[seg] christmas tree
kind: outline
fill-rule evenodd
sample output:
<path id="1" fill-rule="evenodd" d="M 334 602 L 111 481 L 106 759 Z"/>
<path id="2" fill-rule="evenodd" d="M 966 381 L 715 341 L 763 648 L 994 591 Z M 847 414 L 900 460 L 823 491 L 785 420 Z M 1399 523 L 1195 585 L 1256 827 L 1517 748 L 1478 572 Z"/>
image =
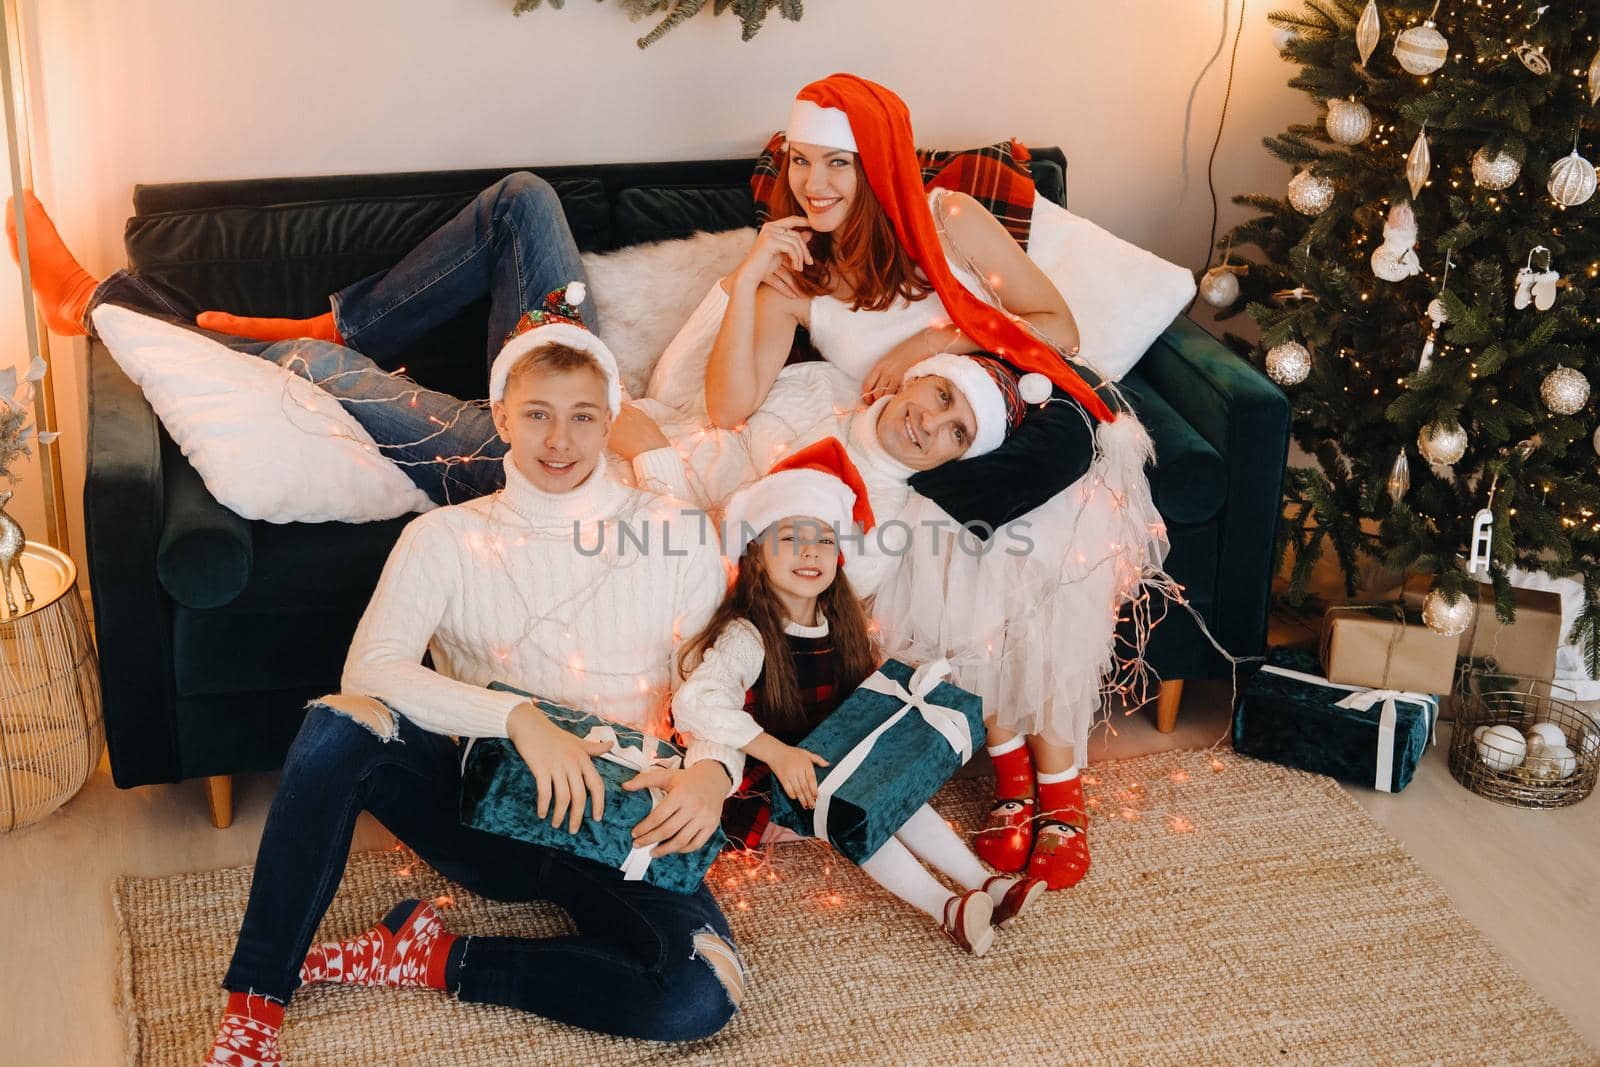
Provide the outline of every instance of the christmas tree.
<path id="1" fill-rule="evenodd" d="M 1512 617 L 1511 568 L 1581 578 L 1587 603 L 1573 630 L 1600 678 L 1600 443 L 1589 381 L 1600 369 L 1596 276 L 1600 273 L 1600 206 L 1593 165 L 1600 133 L 1600 6 L 1580 0 L 1547 5 L 1511 0 L 1309 0 L 1303 10 L 1272 12 L 1284 57 L 1303 68 L 1289 82 L 1319 102 L 1321 123 L 1296 125 L 1264 143 L 1274 156 L 1297 166 L 1286 199 L 1261 194 L 1235 198 L 1261 212 L 1226 235 L 1228 246 L 1260 248 L 1238 284 L 1219 266 L 1201 284 L 1208 302 L 1246 311 L 1262 330 L 1259 343 L 1231 339 L 1287 390 L 1295 439 L 1317 465 L 1290 470 L 1280 545 L 1294 553 L 1290 597 L 1302 598 L 1312 565 L 1331 546 L 1351 588 L 1358 558 L 1368 552 L 1396 571 L 1433 575 L 1426 619 L 1446 632 L 1468 615 L 1481 573 L 1492 580 L 1501 616 Z"/>

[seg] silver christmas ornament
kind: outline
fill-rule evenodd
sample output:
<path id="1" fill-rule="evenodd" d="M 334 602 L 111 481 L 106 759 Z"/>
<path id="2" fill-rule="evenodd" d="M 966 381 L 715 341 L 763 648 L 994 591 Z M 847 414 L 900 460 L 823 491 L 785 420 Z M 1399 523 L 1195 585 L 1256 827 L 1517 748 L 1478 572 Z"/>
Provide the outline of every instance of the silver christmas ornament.
<path id="1" fill-rule="evenodd" d="M 1423 621 L 1431 629 L 1442 636 L 1455 637 L 1465 632 L 1476 615 L 1476 604 L 1473 598 L 1459 593 L 1453 601 L 1446 598 L 1445 594 L 1435 588 L 1425 596 L 1422 614 Z"/>
<path id="2" fill-rule="evenodd" d="M 1352 98 L 1348 100 L 1329 99 L 1325 127 L 1331 141 L 1348 146 L 1359 144 L 1369 135 L 1372 125 L 1372 116 L 1366 106 Z"/>
<path id="3" fill-rule="evenodd" d="M 1597 52 L 1588 69 L 1587 76 L 1588 93 L 1591 107 L 1600 102 L 1600 51 Z"/>
<path id="4" fill-rule="evenodd" d="M 1581 410 L 1587 402 L 1590 391 L 1589 381 L 1580 371 L 1563 366 L 1558 366 L 1546 376 L 1541 386 L 1541 398 L 1552 413 L 1559 415 L 1571 415 Z"/>
<path id="5" fill-rule="evenodd" d="M 1457 422 L 1427 425 L 1419 432 L 1417 444 L 1421 453 L 1430 463 L 1443 466 L 1452 465 L 1461 459 L 1467 447 L 1468 439 L 1465 431 Z"/>
<path id="6" fill-rule="evenodd" d="M 1600 455 L 1600 428 L 1597 428 L 1592 439 L 1592 444 L 1597 455 Z"/>
<path id="7" fill-rule="evenodd" d="M 1303 345 L 1293 340 L 1273 347 L 1266 353 L 1265 366 L 1268 376 L 1279 385 L 1287 387 L 1298 385 L 1308 377 L 1312 364 L 1311 352 Z"/>
<path id="8" fill-rule="evenodd" d="M 1587 202 L 1596 191 L 1597 179 L 1595 167 L 1575 151 L 1557 161 L 1552 167 L 1548 187 L 1551 197 L 1563 207 L 1575 207 Z"/>
<path id="9" fill-rule="evenodd" d="M 1397 36 L 1393 51 L 1395 58 L 1406 71 L 1415 75 L 1431 74 L 1443 65 L 1448 55 L 1448 43 L 1445 37 L 1437 30 L 1433 21 L 1427 20 L 1422 25 L 1405 30 Z"/>
<path id="10" fill-rule="evenodd" d="M 1358 22 L 1355 37 L 1362 66 L 1366 65 L 1381 38 L 1381 23 L 1376 0 L 1369 0 Z"/>
<path id="11" fill-rule="evenodd" d="M 1493 191 L 1504 189 L 1513 184 L 1519 176 L 1521 164 L 1513 157 L 1503 152 L 1491 156 L 1486 148 L 1481 148 L 1473 155 L 1471 163 L 1474 182 L 1480 187 Z"/>
<path id="12" fill-rule="evenodd" d="M 1403 448 L 1397 456 L 1390 473 L 1386 486 L 1387 493 L 1394 504 L 1400 504 L 1410 487 L 1409 461 Z"/>
<path id="13" fill-rule="evenodd" d="M 1288 201 L 1300 213 L 1310 216 L 1318 215 L 1328 208 L 1332 202 L 1335 190 L 1334 183 L 1329 179 L 1317 175 L 1310 171 L 1302 171 L 1288 183 Z"/>
<path id="14" fill-rule="evenodd" d="M 1238 298 L 1240 291 L 1240 284 L 1234 272 L 1225 266 L 1219 265 L 1208 270 L 1202 277 L 1199 284 L 1199 295 L 1208 305 L 1218 308 L 1230 307 Z"/>
<path id="15" fill-rule="evenodd" d="M 1427 305 L 1426 315 L 1434 324 L 1436 328 L 1449 321 L 1448 309 L 1441 297 L 1436 297 Z"/>

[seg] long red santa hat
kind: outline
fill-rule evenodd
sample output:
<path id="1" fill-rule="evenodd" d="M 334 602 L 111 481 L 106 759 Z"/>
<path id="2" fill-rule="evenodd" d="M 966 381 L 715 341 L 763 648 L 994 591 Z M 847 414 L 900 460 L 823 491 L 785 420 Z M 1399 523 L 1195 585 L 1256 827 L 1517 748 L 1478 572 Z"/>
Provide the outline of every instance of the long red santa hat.
<path id="1" fill-rule="evenodd" d="M 1000 311 L 976 297 L 953 276 L 943 252 L 915 154 L 908 108 L 896 94 L 880 85 L 854 75 L 839 73 L 807 85 L 798 95 L 787 136 L 790 140 L 856 151 L 869 184 L 892 224 L 900 243 L 929 280 L 955 325 L 980 345 L 1024 372 L 1039 372 L 1078 401 L 1097 419 L 1108 423 L 1116 417 L 1105 402 L 1058 353 Z"/>

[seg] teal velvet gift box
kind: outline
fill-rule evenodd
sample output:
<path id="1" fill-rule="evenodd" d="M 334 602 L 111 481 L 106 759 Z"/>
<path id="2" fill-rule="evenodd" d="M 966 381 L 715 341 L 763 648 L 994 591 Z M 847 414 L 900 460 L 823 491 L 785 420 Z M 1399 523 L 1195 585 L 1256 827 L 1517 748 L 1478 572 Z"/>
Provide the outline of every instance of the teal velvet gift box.
<path id="1" fill-rule="evenodd" d="M 940 660 L 916 670 L 889 659 L 798 745 L 827 759 L 830 766 L 818 769 L 819 797 L 815 811 L 803 810 L 778 788 L 773 789 L 772 820 L 798 833 L 826 837 L 841 853 L 858 864 L 867 860 L 920 807 L 928 802 L 985 740 L 981 698 L 941 679 L 949 672 L 948 664 Z"/>
<path id="2" fill-rule="evenodd" d="M 597 823 L 588 810 L 576 835 L 568 832 L 566 819 L 558 828 L 536 815 L 537 786 L 524 760 L 507 738 L 477 739 L 464 754 L 460 794 L 461 822 L 474 828 L 567 852 L 622 871 L 626 880 L 642 880 L 677 893 L 695 893 L 726 839 L 719 829 L 700 850 L 651 858 L 647 849 L 634 850 L 631 830 L 650 813 L 656 801 L 652 791 L 625 792 L 621 787 L 647 765 L 680 766 L 683 752 L 671 743 L 585 713 L 557 705 L 500 683 L 492 683 L 490 688 L 528 695 L 557 726 L 581 738 L 600 727 L 613 731 L 617 740 L 610 757 L 595 757 L 594 764 L 605 784 L 604 817 Z"/>
<path id="3" fill-rule="evenodd" d="M 1328 682 L 1321 674 L 1317 655 L 1306 650 L 1272 649 L 1263 668 L 1248 684 L 1234 712 L 1232 731 L 1234 749 L 1241 754 L 1396 793 L 1408 785 L 1433 733 L 1439 702 L 1435 695 L 1370 689 Z"/>

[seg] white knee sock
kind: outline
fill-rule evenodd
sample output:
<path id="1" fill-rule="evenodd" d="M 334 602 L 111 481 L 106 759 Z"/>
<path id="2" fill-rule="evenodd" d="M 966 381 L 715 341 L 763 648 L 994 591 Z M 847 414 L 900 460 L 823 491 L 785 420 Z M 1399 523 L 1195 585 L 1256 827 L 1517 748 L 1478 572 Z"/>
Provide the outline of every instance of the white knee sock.
<path id="1" fill-rule="evenodd" d="M 917 857 L 968 889 L 980 889 L 990 875 L 963 840 L 938 813 L 926 804 L 915 812 L 893 835 Z"/>
<path id="2" fill-rule="evenodd" d="M 939 923 L 944 922 L 946 905 L 954 896 L 945 886 L 938 882 L 896 838 L 891 837 L 859 868 L 881 886 L 904 901 L 923 911 Z"/>

